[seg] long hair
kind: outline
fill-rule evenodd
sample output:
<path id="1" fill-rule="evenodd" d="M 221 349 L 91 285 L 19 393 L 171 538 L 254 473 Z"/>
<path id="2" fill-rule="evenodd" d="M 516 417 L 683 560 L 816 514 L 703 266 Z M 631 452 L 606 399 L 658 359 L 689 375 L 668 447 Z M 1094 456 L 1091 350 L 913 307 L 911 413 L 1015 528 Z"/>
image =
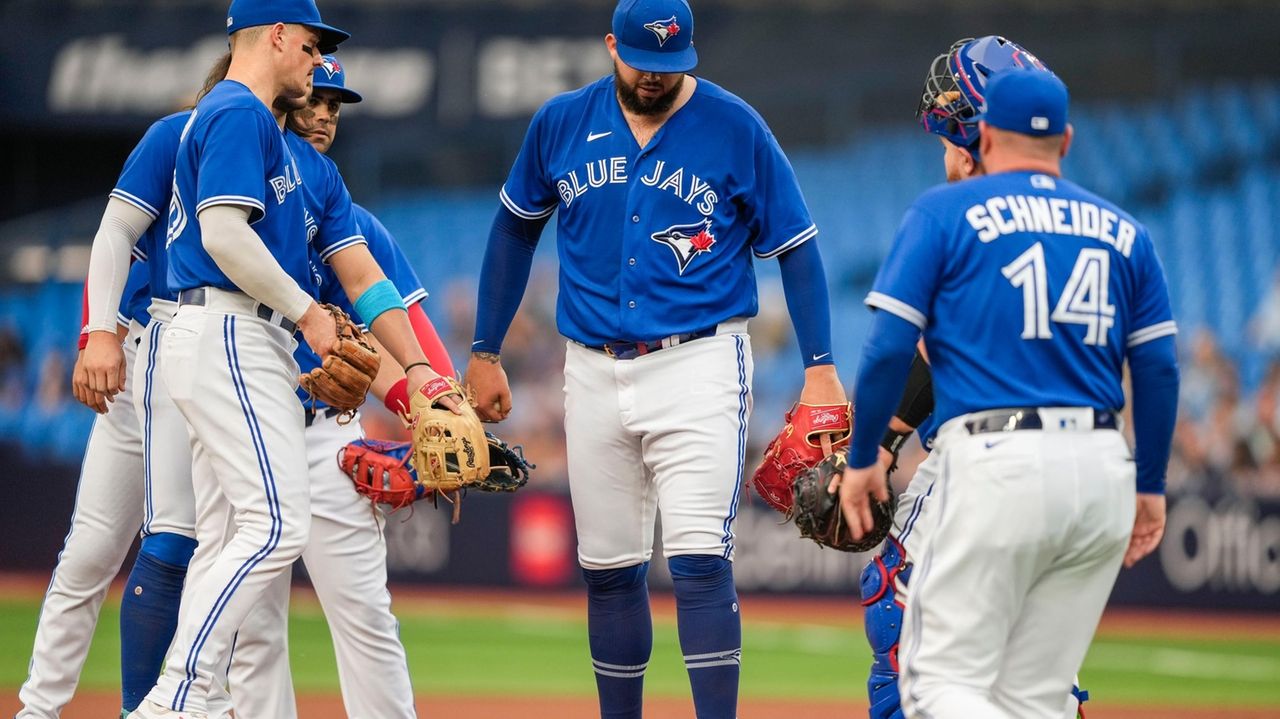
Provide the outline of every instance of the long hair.
<path id="1" fill-rule="evenodd" d="M 226 78 L 231 62 L 231 52 L 228 50 L 219 57 L 211 67 L 207 74 L 202 87 L 195 97 L 194 103 L 197 103 L 207 95 L 219 83 Z"/>

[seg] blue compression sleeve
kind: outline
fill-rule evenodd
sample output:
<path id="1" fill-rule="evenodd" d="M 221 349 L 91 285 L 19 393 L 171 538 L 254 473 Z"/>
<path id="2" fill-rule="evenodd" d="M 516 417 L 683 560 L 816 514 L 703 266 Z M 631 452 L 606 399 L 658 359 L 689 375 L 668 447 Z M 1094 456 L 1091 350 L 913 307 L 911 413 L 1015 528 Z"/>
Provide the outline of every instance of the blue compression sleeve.
<path id="1" fill-rule="evenodd" d="M 1179 384 L 1179 374 L 1174 337 L 1166 336 L 1134 346 L 1128 351 L 1132 389 L 1133 418 L 1136 447 L 1137 492 L 1163 494 L 1165 486 L 1165 478 L 1176 420 Z"/>
<path id="2" fill-rule="evenodd" d="M 835 363 L 831 349 L 831 329 L 829 294 L 821 255 L 815 241 L 811 240 L 781 255 L 778 259 L 787 306 L 796 333 L 804 367 Z"/>
<path id="3" fill-rule="evenodd" d="M 537 243 L 548 218 L 529 220 L 518 217 L 503 206 L 499 208 L 492 225 L 480 276 L 475 331 L 471 351 L 499 353 L 506 333 L 523 297 L 527 284 Z"/>
<path id="4" fill-rule="evenodd" d="M 857 412 L 849 458 L 850 467 L 858 468 L 869 467 L 877 461 L 880 442 L 902 395 L 911 366 L 920 332 L 916 326 L 888 312 L 877 311 L 874 316 L 870 332 L 865 342 L 857 376 L 854 396 Z"/>

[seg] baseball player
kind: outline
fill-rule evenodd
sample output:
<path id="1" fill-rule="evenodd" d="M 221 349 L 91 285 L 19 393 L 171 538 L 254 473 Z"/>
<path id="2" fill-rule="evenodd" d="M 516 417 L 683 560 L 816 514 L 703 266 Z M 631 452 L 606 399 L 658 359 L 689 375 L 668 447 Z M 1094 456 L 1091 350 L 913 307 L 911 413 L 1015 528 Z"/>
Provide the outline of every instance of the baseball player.
<path id="1" fill-rule="evenodd" d="M 82 351 L 73 372 L 73 393 L 77 399 L 98 412 L 86 448 L 70 527 L 42 605 L 29 666 L 29 675 L 17 694 L 22 704 L 14 719 L 57 719 L 74 694 L 108 587 L 118 572 L 142 519 L 143 473 L 142 444 L 128 382 L 124 382 L 112 399 L 91 389 Z M 111 318 L 117 347 L 128 367 L 147 320 L 146 264 L 134 264 L 122 292 L 124 300 Z M 100 232 L 113 212 L 110 201 Z M 87 310 L 83 326 L 88 326 Z"/>
<path id="2" fill-rule="evenodd" d="M 104 231 L 96 235 L 91 254 L 87 298 L 89 339 L 85 354 L 86 371 L 96 389 L 109 397 L 118 390 L 116 363 L 121 359 L 98 329 L 105 308 L 115 306 L 129 254 L 148 261 L 148 276 L 142 287 L 147 293 L 149 324 L 139 340 L 136 364 L 132 371 L 138 385 L 132 396 L 140 425 L 144 459 L 141 546 L 127 582 L 121 606 L 122 711 L 133 711 L 154 684 L 174 634 L 185 577 L 195 549 L 195 506 L 191 478 L 192 456 L 185 422 L 160 379 L 159 345 L 176 309 L 176 294 L 167 290 L 166 223 L 156 221 L 159 209 L 170 205 L 176 154 L 181 133 L 193 114 L 187 109 L 156 121 L 131 153 L 112 192 Z M 229 52 L 214 63 L 198 96 L 202 97 L 224 78 L 230 62 Z"/>
<path id="3" fill-rule="evenodd" d="M 1071 142 L 1066 87 L 1051 73 L 1012 68 L 990 78 L 979 123 L 979 148 L 986 176 L 929 190 L 909 209 L 866 303 L 877 310 L 857 378 L 860 417 L 851 446 L 849 471 L 835 481 L 854 536 L 870 527 L 869 496 L 887 499 L 877 447 L 907 373 L 913 345 L 923 330 L 934 379 L 937 460 L 942 469 L 931 493 L 937 512 L 920 548 L 902 633 L 900 690 L 906 717 L 1058 717 L 1122 563 L 1131 565 L 1156 547 L 1164 525 L 1163 485 L 1175 417 L 1178 381 L 1172 318 L 1164 275 L 1145 228 L 1124 211 L 1061 177 L 1060 162 Z M 1122 365 L 1127 359 L 1131 369 L 1137 449 L 1134 457 L 1119 429 Z"/>
<path id="4" fill-rule="evenodd" d="M 310 516 L 302 411 L 296 397 L 297 365 L 291 356 L 296 329 L 319 355 L 327 354 L 337 341 L 334 320 L 312 297 L 311 247 L 332 266 L 345 290 L 393 358 L 407 369 L 413 391 L 435 377 L 412 334 L 401 298 L 371 257 L 347 206 L 321 223 L 305 207 L 297 164 L 281 132 L 286 112 L 304 106 L 323 50 L 335 48 L 348 34 L 324 24 L 312 0 L 232 1 L 227 20 L 232 59 L 226 78 L 198 103 L 179 143 L 167 234 L 168 290 L 177 293 L 178 308 L 159 345 L 162 381 L 186 421 L 191 439 L 198 540 L 203 516 L 222 501 L 231 505 L 235 524 L 208 567 L 185 586 L 177 632 L 163 673 L 133 718 L 204 716 L 216 673 L 225 663 L 237 628 L 274 579 L 286 571 L 306 545 Z"/>
<path id="5" fill-rule="evenodd" d="M 898 652 L 903 609 L 907 601 L 908 584 L 921 538 L 927 534 L 932 513 L 931 490 L 938 475 L 937 455 L 928 454 L 899 498 L 894 524 L 878 556 L 864 570 L 861 583 L 865 629 L 875 657 L 867 684 L 872 719 L 900 719 L 902 712 L 898 689 Z M 986 84 L 991 73 L 1017 67 L 1048 71 L 1041 61 L 1019 45 L 999 36 L 960 39 L 934 60 L 927 75 L 917 115 L 925 128 L 939 138 L 944 150 L 944 170 L 949 183 L 984 175 L 978 144 L 979 137 L 976 114 L 983 103 Z M 915 429 L 920 428 L 921 442 L 927 451 L 932 445 L 934 424 L 928 420 L 933 409 L 932 382 L 922 342 L 909 372 L 906 390 L 881 445 L 895 454 Z M 1063 717 L 1076 717 L 1087 694 L 1076 686 L 1067 699 Z"/>
<path id="6" fill-rule="evenodd" d="M 311 489 L 311 532 L 302 556 L 332 633 L 345 709 L 348 717 L 390 719 L 416 716 L 405 651 L 398 636 L 398 622 L 390 610 L 382 516 L 371 512 L 369 502 L 357 494 L 349 477 L 341 471 L 334 458 L 346 444 L 363 436 L 358 420 L 340 424 L 339 413 L 299 391 L 305 412 L 305 437 Z M 288 719 L 297 715 L 286 643 L 289 576 L 286 572 L 271 587 L 274 597 L 257 605 L 240 628 L 229 672 L 229 683 L 239 716 Z M 395 284 L 432 366 L 444 375 L 454 372 L 448 355 L 420 304 L 428 295 L 395 240 L 372 214 L 357 204 L 352 207 L 372 254 Z M 336 58 L 326 55 L 314 73 L 312 94 L 306 107 L 289 113 L 286 138 L 292 146 L 309 143 L 320 153 L 327 153 L 335 137 L 342 104 L 362 101 L 360 95 L 346 86 L 344 69 Z M 373 391 L 394 413 L 408 412 L 405 375 L 392 362 L 384 362 Z M 321 301 L 335 303 L 359 320 L 330 267 L 314 262 Z M 329 161 L 300 147 L 295 151 L 312 213 L 318 215 L 323 203 L 312 195 L 316 185 L 309 180 L 325 173 L 315 164 Z M 320 357 L 301 344 L 293 353 L 303 373 L 319 365 Z"/>
<path id="7" fill-rule="evenodd" d="M 640 717 L 643 679 L 653 642 L 646 579 L 657 510 L 662 510 L 663 544 L 674 583 L 680 639 L 697 717 L 735 717 L 741 647 L 740 617 L 732 576 L 735 519 L 751 399 L 752 359 L 745 321 L 758 312 L 752 257 L 778 259 L 806 370 L 802 403 L 844 403 L 831 354 L 827 289 L 813 223 L 789 163 L 763 119 L 742 100 L 705 79 L 687 74 L 695 65 L 694 20 L 686 0 L 622 0 L 604 42 L 614 62 L 614 74 L 547 102 L 536 114 L 502 192 L 483 267 L 472 356 L 465 377 L 477 394 L 481 418 L 499 421 L 511 410 L 510 391 L 498 352 L 527 283 L 534 247 L 549 216 L 558 211 L 559 290 L 557 328 L 568 339 L 565 366 L 567 459 L 581 563 L 587 584 L 589 641 L 603 717 Z"/>

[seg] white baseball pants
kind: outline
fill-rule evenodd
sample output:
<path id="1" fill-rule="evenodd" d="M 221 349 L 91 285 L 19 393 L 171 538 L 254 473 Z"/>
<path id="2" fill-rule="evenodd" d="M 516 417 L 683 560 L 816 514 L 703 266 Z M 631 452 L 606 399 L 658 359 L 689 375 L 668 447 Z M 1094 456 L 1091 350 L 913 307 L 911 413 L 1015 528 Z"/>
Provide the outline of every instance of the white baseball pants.
<path id="1" fill-rule="evenodd" d="M 363 436 L 359 421 L 339 426 L 336 418 L 319 415 L 305 433 L 311 484 L 311 531 L 302 558 L 328 622 L 334 646 L 344 707 L 350 719 L 411 719 L 416 716 L 407 660 L 387 587 L 386 549 L 382 513 L 356 492 L 350 478 L 340 471 L 336 458 L 341 447 Z M 288 719 L 297 716 L 287 651 L 288 573 L 275 580 L 266 598 L 252 612 L 241 627 L 230 669 L 230 686 L 238 717 Z"/>
<path id="2" fill-rule="evenodd" d="M 1127 444 L 1119 430 L 1092 430 L 1092 412 L 1082 408 L 1041 409 L 1045 427 L 1074 426 L 1080 429 L 1053 429 L 969 434 L 962 416 L 943 425 L 933 452 L 942 466 L 930 500 L 936 516 L 919 549 L 902 631 L 900 688 L 905 716 L 935 719 L 1058 719 L 1113 586 L 1133 524 L 1135 508 L 1135 470 Z"/>
<path id="3" fill-rule="evenodd" d="M 273 580 L 287 570 L 306 544 L 310 513 L 301 404 L 294 393 L 298 368 L 292 357 L 294 339 L 288 331 L 255 315 L 256 303 L 246 295 L 209 289 L 206 306 L 182 305 L 164 334 L 160 350 L 163 381 L 189 426 L 193 457 L 192 480 L 197 496 L 215 485 L 233 510 L 235 531 L 205 572 L 191 575 L 186 588 L 177 634 L 163 673 L 147 699 L 176 711 L 203 714 L 214 679 L 227 660 L 234 635 L 249 612 Z"/>
<path id="4" fill-rule="evenodd" d="M 569 341 L 565 363 L 567 464 L 579 546 L 579 563 L 586 569 L 610 569 L 636 565 L 651 559 L 656 511 L 662 510 L 664 555 L 709 554 L 733 558 L 734 528 L 752 400 L 751 389 L 753 366 L 745 320 L 722 324 L 722 333 L 628 360 L 619 360 Z"/>
<path id="5" fill-rule="evenodd" d="M 142 520 L 143 496 L 143 453 L 138 421 L 132 397 L 137 378 L 133 370 L 138 338 L 144 330 L 134 322 L 124 344 L 128 375 L 125 388 L 109 406 L 109 412 L 96 418 L 86 447 L 71 524 L 41 608 L 27 680 L 17 693 L 23 706 L 14 719 L 56 719 L 74 694 L 99 616 L 99 610 L 113 578 L 117 575 Z"/>

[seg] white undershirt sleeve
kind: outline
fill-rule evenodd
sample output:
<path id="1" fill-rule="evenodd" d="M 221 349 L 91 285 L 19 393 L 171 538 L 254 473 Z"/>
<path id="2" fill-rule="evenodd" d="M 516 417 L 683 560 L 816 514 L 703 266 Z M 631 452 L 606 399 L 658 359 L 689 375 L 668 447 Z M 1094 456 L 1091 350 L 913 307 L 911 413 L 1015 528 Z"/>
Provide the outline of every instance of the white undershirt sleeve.
<path id="1" fill-rule="evenodd" d="M 138 239 L 153 223 L 152 216 L 133 204 L 110 197 L 92 244 L 87 281 L 88 316 L 85 331 L 106 331 L 115 333 L 119 308 L 130 265 L 130 254 Z"/>
<path id="2" fill-rule="evenodd" d="M 250 207 L 220 204 L 207 207 L 198 213 L 203 246 L 220 269 L 240 290 L 295 322 L 299 320 L 314 300 L 281 266 L 249 224 Z"/>

